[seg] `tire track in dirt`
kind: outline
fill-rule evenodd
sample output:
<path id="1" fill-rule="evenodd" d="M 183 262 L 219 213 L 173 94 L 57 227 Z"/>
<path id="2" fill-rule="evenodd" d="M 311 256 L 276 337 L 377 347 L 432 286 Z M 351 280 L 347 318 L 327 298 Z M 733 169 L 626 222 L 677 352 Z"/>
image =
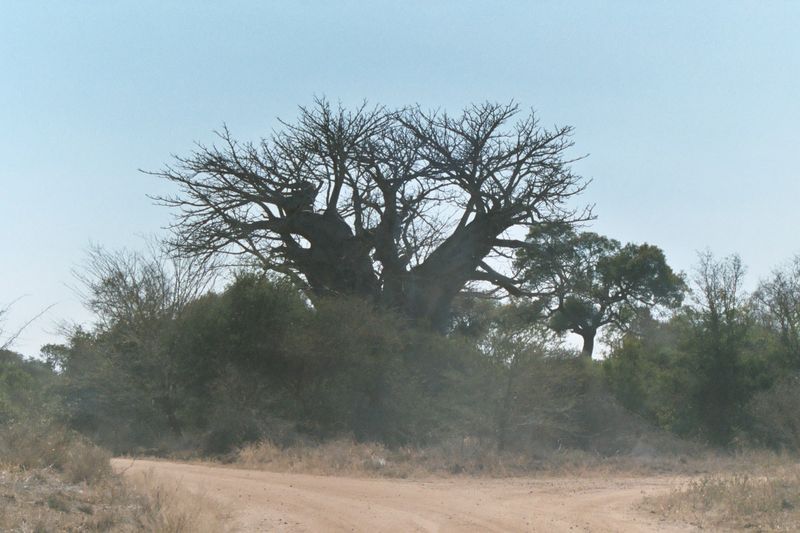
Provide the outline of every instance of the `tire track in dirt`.
<path id="1" fill-rule="evenodd" d="M 687 531 L 689 527 L 660 522 L 657 517 L 637 510 L 635 505 L 645 496 L 667 491 L 679 483 L 681 479 L 665 477 L 558 477 L 494 479 L 460 478 L 417 480 L 358 478 L 281 473 L 188 463 L 146 460 L 113 459 L 113 467 L 129 476 L 151 471 L 156 478 L 175 481 L 189 491 L 207 496 L 221 503 L 231 513 L 233 530 L 243 532 L 277 531 L 282 532 L 354 531 L 419 532 L 525 531 L 540 532 L 660 532 Z"/>

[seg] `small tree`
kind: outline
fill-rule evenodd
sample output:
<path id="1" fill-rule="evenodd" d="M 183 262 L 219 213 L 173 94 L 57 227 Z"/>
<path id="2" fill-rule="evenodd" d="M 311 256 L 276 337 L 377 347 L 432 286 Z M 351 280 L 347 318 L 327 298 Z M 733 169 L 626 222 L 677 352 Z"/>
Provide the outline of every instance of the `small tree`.
<path id="1" fill-rule="evenodd" d="M 48 347 L 46 355 L 57 366 L 62 367 L 69 383 L 75 385 L 75 393 L 85 398 L 87 370 L 98 375 L 88 387 L 106 388 L 108 404 L 134 412 L 154 426 L 162 419 L 175 434 L 182 430 L 177 416 L 178 402 L 178 383 L 176 351 L 172 345 L 174 321 L 189 304 L 212 286 L 215 272 L 200 260 L 171 257 L 153 244 L 148 252 L 108 251 L 100 247 L 92 248 L 82 269 L 75 272 L 85 306 L 96 314 L 97 323 L 90 335 L 77 328 L 71 332 L 69 347 Z M 116 386 L 107 388 L 106 381 Z M 83 410 L 92 414 L 90 407 Z"/>
<path id="2" fill-rule="evenodd" d="M 751 316 L 748 299 L 742 288 L 745 269 L 738 255 L 734 255 L 717 260 L 710 251 L 700 253 L 694 277 L 693 304 L 689 317 L 693 325 L 693 333 L 685 345 L 691 356 L 696 387 L 694 400 L 707 436 L 713 443 L 725 445 L 730 442 L 736 425 L 743 412 L 743 407 L 752 392 L 748 383 L 749 377 L 745 359 L 751 323 Z"/>
<path id="3" fill-rule="evenodd" d="M 754 299 L 759 318 L 766 328 L 777 336 L 782 350 L 783 363 L 795 370 L 800 370 L 800 256 L 796 256 L 788 265 L 773 272 L 770 278 L 762 281 L 754 294 Z"/>
<path id="4" fill-rule="evenodd" d="M 495 371 L 495 383 L 489 387 L 497 396 L 494 423 L 498 449 L 502 451 L 508 447 L 517 428 L 524 427 L 542 431 L 553 422 L 553 417 L 568 409 L 572 391 L 554 391 L 547 371 L 559 363 L 551 356 L 562 353 L 552 331 L 538 321 L 535 311 L 530 306 L 509 304 L 484 310 L 488 323 L 479 343 L 482 352 L 491 363 Z M 520 406 L 520 397 L 534 400 Z M 536 378 L 535 386 L 530 388 L 532 375 Z M 550 359 L 553 365 L 541 364 L 546 359 Z M 527 433 L 524 438 L 531 437 Z"/>
<path id="5" fill-rule="evenodd" d="M 526 241 L 527 245 L 518 251 L 516 265 L 525 281 L 524 288 L 528 293 L 539 298 L 538 304 L 553 330 L 560 333 L 570 331 L 581 336 L 583 340 L 582 356 L 591 358 L 598 330 L 604 326 L 611 326 L 619 330 L 625 330 L 639 313 L 657 306 L 675 308 L 681 304 L 686 284 L 667 264 L 662 250 L 650 244 L 628 244 L 623 246 L 620 242 L 591 232 L 578 232 L 570 225 L 561 223 L 539 224 L 530 230 Z"/>

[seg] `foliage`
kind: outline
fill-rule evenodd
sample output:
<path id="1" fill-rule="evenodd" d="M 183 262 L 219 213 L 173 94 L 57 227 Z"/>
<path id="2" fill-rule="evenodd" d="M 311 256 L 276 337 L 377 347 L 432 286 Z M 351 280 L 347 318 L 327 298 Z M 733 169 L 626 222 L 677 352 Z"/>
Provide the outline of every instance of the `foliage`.
<path id="1" fill-rule="evenodd" d="M 800 450 L 800 377 L 796 373 L 779 379 L 768 389 L 760 391 L 754 395 L 747 406 L 747 410 L 752 426 L 749 432 L 749 436 L 755 443 L 779 450 Z"/>
<path id="2" fill-rule="evenodd" d="M 170 439 L 179 441 L 190 435 L 201 435 L 207 453 L 224 453 L 243 442 L 267 435 L 280 441 L 302 435 L 318 439 L 341 435 L 393 443 L 424 441 L 480 418 L 482 410 L 467 407 L 473 393 L 455 383 L 480 380 L 482 359 L 475 346 L 415 327 L 404 318 L 357 298 L 321 298 L 312 308 L 293 284 L 251 272 L 240 272 L 222 293 L 207 293 L 182 307 L 178 313 L 148 322 L 159 327 L 147 332 L 157 345 L 153 352 L 144 352 L 148 346 L 137 343 L 128 319 L 106 321 L 91 333 L 75 329 L 68 345 L 47 347 L 45 351 L 53 365 L 61 369 L 61 388 L 71 425 L 118 451 L 154 447 Z M 165 369 L 156 364 L 170 365 L 169 410 L 161 402 Z"/>
<path id="3" fill-rule="evenodd" d="M 600 328 L 609 325 L 623 332 L 637 316 L 655 307 L 675 308 L 681 304 L 685 287 L 683 280 L 667 264 L 663 253 L 657 246 L 628 244 L 624 246 L 618 241 L 590 232 L 577 232 L 571 225 L 558 222 L 534 226 L 529 231 L 525 247 L 517 250 L 516 267 L 521 270 L 525 291 L 537 299 L 553 330 L 560 333 L 570 331 L 579 335 L 584 339 L 583 355 L 591 358 L 596 334 Z"/>
<path id="4" fill-rule="evenodd" d="M 160 258 L 120 256 L 103 252 L 92 256 L 101 268 L 84 277 L 87 299 L 99 315 L 91 329 L 74 328 L 65 345 L 45 347 L 46 364 L 12 358 L 0 395 L 6 410 L 31 390 L 54 390 L 70 426 L 117 452 L 167 453 L 171 450 L 194 449 L 209 454 L 228 454 L 246 443 L 267 439 L 281 447 L 348 439 L 390 446 L 427 446 L 468 436 L 506 453 L 542 454 L 544 450 L 565 446 L 605 454 L 652 448 L 661 437 L 655 427 L 722 447 L 750 441 L 778 448 L 798 446 L 793 435 L 795 398 L 781 377 L 796 371 L 781 319 L 763 287 L 758 300 L 741 290 L 744 269 L 736 256 L 719 260 L 705 253 L 696 271 L 691 301 L 667 317 L 638 311 L 661 299 L 650 286 L 650 301 L 640 292 L 633 303 L 616 302 L 615 326 L 626 331 L 611 341 L 611 355 L 602 363 L 579 357 L 563 345 L 555 324 L 558 306 L 546 324 L 537 301 L 523 299 L 505 303 L 463 294 L 455 300 L 447 335 L 371 300 L 351 295 L 306 297 L 306 293 L 288 279 L 254 270 L 239 270 L 219 292 L 179 284 L 180 269 L 175 265 L 153 268 Z M 615 284 L 633 272 L 651 259 L 664 267 L 663 256 L 652 248 L 625 247 L 604 238 L 582 235 L 605 250 L 582 283 L 600 296 L 613 293 Z M 174 298 L 175 291 L 158 289 L 178 286 L 189 291 L 187 298 Z"/>
<path id="5" fill-rule="evenodd" d="M 701 255 L 695 274 L 692 302 L 666 322 L 659 322 L 645 317 L 637 322 L 632 330 L 617 343 L 604 365 L 610 385 L 625 406 L 640 413 L 657 424 L 681 435 L 695 437 L 717 445 L 731 445 L 737 438 L 750 436 L 763 421 L 752 409 L 748 414 L 747 404 L 753 396 L 770 387 L 787 369 L 769 346 L 774 345 L 774 336 L 755 321 L 751 299 L 741 290 L 744 269 L 738 256 L 717 259 L 707 252 Z"/>
<path id="6" fill-rule="evenodd" d="M 17 420 L 32 418 L 45 418 L 55 415 L 58 410 L 58 401 L 52 393 L 56 378 L 51 368 L 46 364 L 40 361 L 25 359 L 20 355 L 14 352 L 6 350 L 0 350 L 0 425 L 12 423 Z"/>

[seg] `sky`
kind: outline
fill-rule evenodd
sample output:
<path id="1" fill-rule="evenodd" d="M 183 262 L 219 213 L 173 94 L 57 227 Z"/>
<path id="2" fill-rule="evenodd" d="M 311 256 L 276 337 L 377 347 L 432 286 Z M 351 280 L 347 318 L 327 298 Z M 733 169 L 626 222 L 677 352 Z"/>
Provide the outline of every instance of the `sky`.
<path id="1" fill-rule="evenodd" d="M 588 155 L 573 167 L 592 182 L 580 200 L 596 207 L 591 229 L 626 242 L 647 242 L 663 248 L 672 267 L 689 273 L 699 250 L 709 249 L 720 256 L 738 252 L 747 266 L 750 287 L 800 251 L 800 173 L 797 160 L 800 155 L 800 2 L 684 1 L 352 1 L 46 1 L 0 0 L 0 305 L 16 300 L 4 328 L 10 331 L 45 308 L 51 308 L 22 334 L 14 349 L 34 357 L 43 344 L 62 341 L 60 324 L 92 322 L 75 292 L 72 271 L 80 267 L 88 246 L 143 248 L 145 237 L 164 235 L 171 214 L 147 197 L 171 192 L 169 185 L 139 171 L 160 169 L 175 154 L 187 154 L 196 142 L 209 142 L 223 122 L 242 140 L 258 140 L 318 95 L 351 106 L 365 100 L 390 106 L 413 104 L 456 112 L 472 102 L 513 100 L 536 111 L 543 125 L 573 125 L 576 155 Z"/>

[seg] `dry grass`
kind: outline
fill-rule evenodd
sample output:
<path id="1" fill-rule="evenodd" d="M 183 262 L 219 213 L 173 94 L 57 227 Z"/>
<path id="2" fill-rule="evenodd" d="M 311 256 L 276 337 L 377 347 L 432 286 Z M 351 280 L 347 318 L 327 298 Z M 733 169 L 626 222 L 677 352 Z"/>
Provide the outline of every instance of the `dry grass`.
<path id="1" fill-rule="evenodd" d="M 434 447 L 421 448 L 405 447 L 390 449 L 378 443 L 357 443 L 350 440 L 335 440 L 318 444 L 298 445 L 282 448 L 268 440 L 245 446 L 237 453 L 236 462 L 242 466 L 276 471 L 336 475 L 407 478 L 459 474 L 494 476 L 500 477 L 517 475 L 539 469 L 536 460 L 521 454 L 498 454 L 492 447 L 484 445 L 477 440 L 468 438 L 441 443 Z"/>
<path id="2" fill-rule="evenodd" d="M 176 486 L 168 486 L 157 482 L 149 476 L 137 480 L 132 488 L 111 472 L 108 453 L 78 436 L 62 429 L 46 426 L 17 425 L 0 430 L 0 531 L 26 532 L 98 531 L 172 533 L 217 532 L 226 530 L 223 518 L 218 509 L 202 498 L 186 493 Z"/>
<path id="3" fill-rule="evenodd" d="M 0 531 L 19 532 L 105 531 L 124 532 L 180 533 L 214 533 L 226 531 L 225 517 L 217 506 L 203 498 L 189 493 L 176 486 L 158 482 L 150 476 L 139 478 L 130 486 L 114 475 L 89 485 L 85 483 L 75 484 L 66 482 L 63 477 L 51 469 L 24 470 L 20 469 L 0 470 Z"/>
<path id="4" fill-rule="evenodd" d="M 644 506 L 657 514 L 690 523 L 703 528 L 720 529 L 745 529 L 755 531 L 797 531 L 800 520 L 800 464 L 769 465 L 759 473 L 751 466 L 749 473 L 715 474 L 690 481 L 686 486 L 668 495 L 646 499 Z"/>
<path id="5" fill-rule="evenodd" d="M 70 483 L 91 482 L 107 478 L 111 472 L 109 461 L 110 454 L 79 436 L 61 428 L 44 425 L 28 425 L 16 424 L 3 430 L 0 434 L 0 465 L 33 469 L 43 469 L 52 468 L 62 473 L 65 480 Z"/>
<path id="6" fill-rule="evenodd" d="M 67 482 L 62 475 L 52 469 L 7 468 L 0 469 L 0 497 L 3 501 L 0 507 L 0 530 L 21 532 L 100 531 L 117 531 L 124 532 L 143 531 L 139 524 L 140 508 L 134 495 L 117 479 L 111 476 L 91 484 Z"/>
<path id="7" fill-rule="evenodd" d="M 106 451 L 90 443 L 79 441 L 72 444 L 66 453 L 66 458 L 65 463 L 61 466 L 63 475 L 67 482 L 72 483 L 76 483 L 85 482 L 90 484 L 96 481 L 108 478 L 111 474 L 110 459 L 110 454 Z"/>
<path id="8" fill-rule="evenodd" d="M 149 473 L 131 478 L 133 487 L 142 498 L 143 513 L 140 521 L 143 530 L 161 533 L 217 533 L 227 530 L 227 518 L 220 507 L 214 502 L 204 496 L 191 493 L 182 488 L 176 483 L 162 482 Z"/>
<path id="9" fill-rule="evenodd" d="M 630 475 L 646 475 L 669 474 L 693 476 L 726 471 L 746 471 L 754 465 L 782 464 L 785 460 L 773 454 L 749 454 L 745 457 L 722 455 L 700 450 L 690 453 L 654 453 L 647 451 L 609 457 L 574 449 L 541 450 L 537 453 L 499 453 L 496 448 L 477 439 L 465 438 L 450 441 L 426 448 L 407 447 L 392 449 L 373 443 L 358 443 L 348 440 L 339 440 L 313 445 L 298 445 L 282 448 L 268 440 L 246 446 L 239 450 L 235 462 L 241 466 L 275 471 L 358 476 L 413 478 L 433 476 L 467 475 L 493 477 L 540 475 L 575 476 Z"/>

